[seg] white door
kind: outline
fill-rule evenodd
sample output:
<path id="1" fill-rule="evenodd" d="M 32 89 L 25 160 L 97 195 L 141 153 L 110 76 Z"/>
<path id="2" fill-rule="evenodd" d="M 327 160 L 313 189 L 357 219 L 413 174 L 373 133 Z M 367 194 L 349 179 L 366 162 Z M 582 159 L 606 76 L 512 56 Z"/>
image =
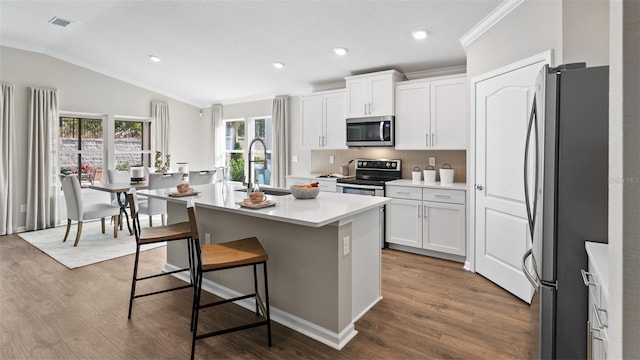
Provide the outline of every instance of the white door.
<path id="1" fill-rule="evenodd" d="M 550 53 L 546 53 L 511 65 L 485 76 L 481 76 L 473 81 L 475 88 L 475 123 L 476 127 L 475 142 L 475 253 L 476 271 L 523 300 L 530 303 L 534 289 L 525 277 L 521 267 L 522 256 L 531 246 L 524 198 L 523 171 L 526 132 L 531 105 L 535 90 L 534 86 L 537 74 L 544 64 L 550 62 Z"/>

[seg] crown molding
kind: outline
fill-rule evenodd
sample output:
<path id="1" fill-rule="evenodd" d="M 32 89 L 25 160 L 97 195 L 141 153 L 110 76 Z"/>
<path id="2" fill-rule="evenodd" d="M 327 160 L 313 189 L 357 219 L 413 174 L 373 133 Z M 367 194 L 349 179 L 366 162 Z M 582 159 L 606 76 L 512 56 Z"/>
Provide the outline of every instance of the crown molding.
<path id="1" fill-rule="evenodd" d="M 433 69 L 411 72 L 406 73 L 404 74 L 407 80 L 411 80 L 418 79 L 434 77 L 450 75 L 466 74 L 466 65 L 459 65 L 457 66 L 447 67 L 445 68 Z"/>
<path id="2" fill-rule="evenodd" d="M 464 48 L 466 48 L 484 33 L 494 26 L 498 22 L 512 11 L 522 4 L 526 0 L 505 0 L 482 20 L 458 40 Z"/>

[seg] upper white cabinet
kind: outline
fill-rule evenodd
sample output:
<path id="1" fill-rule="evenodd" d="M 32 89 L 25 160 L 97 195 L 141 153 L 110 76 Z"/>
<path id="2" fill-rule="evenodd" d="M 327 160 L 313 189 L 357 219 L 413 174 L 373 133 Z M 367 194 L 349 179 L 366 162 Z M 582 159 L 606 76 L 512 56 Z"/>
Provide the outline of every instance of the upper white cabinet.
<path id="1" fill-rule="evenodd" d="M 466 80 L 464 76 L 437 79 L 422 79 L 396 83 L 396 92 L 395 149 L 441 149 L 445 150 L 466 149 L 468 142 L 468 129 L 469 125 L 467 107 L 467 93 Z"/>
<path id="2" fill-rule="evenodd" d="M 345 106 L 345 90 L 338 90 L 336 91 L 329 91 L 300 96 L 300 105 L 302 128 L 302 146 L 313 149 L 347 149 L 346 143 Z"/>
<path id="3" fill-rule="evenodd" d="M 388 70 L 374 73 L 345 77 L 346 83 L 346 112 L 347 118 L 394 115 L 394 86 L 396 82 L 403 79 L 403 75 L 399 72 L 395 70 Z"/>

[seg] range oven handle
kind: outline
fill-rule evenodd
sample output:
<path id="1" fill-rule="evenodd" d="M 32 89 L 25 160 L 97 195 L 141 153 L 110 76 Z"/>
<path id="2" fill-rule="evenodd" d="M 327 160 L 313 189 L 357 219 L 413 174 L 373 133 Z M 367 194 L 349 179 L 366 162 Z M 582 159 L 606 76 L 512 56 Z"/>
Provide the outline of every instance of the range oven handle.
<path id="1" fill-rule="evenodd" d="M 369 185 L 352 184 L 344 183 L 337 183 L 336 186 L 342 188 L 356 188 L 361 189 L 378 190 L 382 190 L 385 188 L 381 186 Z"/>

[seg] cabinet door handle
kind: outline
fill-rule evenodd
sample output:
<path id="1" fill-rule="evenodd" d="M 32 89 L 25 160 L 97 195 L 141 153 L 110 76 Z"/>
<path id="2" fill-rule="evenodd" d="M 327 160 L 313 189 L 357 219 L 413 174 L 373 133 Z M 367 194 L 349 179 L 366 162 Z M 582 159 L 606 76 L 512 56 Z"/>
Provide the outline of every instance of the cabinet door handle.
<path id="1" fill-rule="evenodd" d="M 369 113 L 370 115 L 372 111 L 371 110 L 371 103 L 369 103 Z"/>
<path id="2" fill-rule="evenodd" d="M 436 194 L 435 197 L 442 198 L 451 198 L 451 196 L 450 195 L 446 195 Z"/>
<path id="3" fill-rule="evenodd" d="M 326 137 L 324 136 L 322 136 L 322 145 L 323 147 L 326 146 Z"/>
<path id="4" fill-rule="evenodd" d="M 589 286 L 596 285 L 596 283 L 592 280 L 593 274 L 590 272 L 586 272 L 586 271 L 582 269 L 580 270 L 581 272 L 582 278 L 585 286 Z"/>
<path id="5" fill-rule="evenodd" d="M 395 194 L 405 194 L 409 195 L 411 193 L 407 191 L 396 191 Z"/>
<path id="6" fill-rule="evenodd" d="M 419 205 L 417 205 L 417 208 L 418 218 L 421 218 L 421 212 L 420 214 L 421 206 Z"/>
<path id="7" fill-rule="evenodd" d="M 426 136 L 426 146 L 429 147 L 429 134 L 427 131 Z"/>
<path id="8" fill-rule="evenodd" d="M 427 205 L 423 205 L 423 216 L 426 220 L 427 216 Z"/>
<path id="9" fill-rule="evenodd" d="M 594 316 L 595 317 L 598 328 L 602 329 L 603 328 L 608 327 L 608 323 L 604 323 L 601 318 L 600 316 L 600 312 L 603 312 L 606 316 L 607 314 L 607 310 L 598 308 L 595 304 L 593 304 Z"/>
<path id="10" fill-rule="evenodd" d="M 435 146 L 435 133 L 432 133 L 431 136 L 431 142 L 432 146 Z"/>
<path id="11" fill-rule="evenodd" d="M 364 106 L 363 112 L 366 116 L 367 112 L 367 105 L 366 103 L 363 104 Z"/>

